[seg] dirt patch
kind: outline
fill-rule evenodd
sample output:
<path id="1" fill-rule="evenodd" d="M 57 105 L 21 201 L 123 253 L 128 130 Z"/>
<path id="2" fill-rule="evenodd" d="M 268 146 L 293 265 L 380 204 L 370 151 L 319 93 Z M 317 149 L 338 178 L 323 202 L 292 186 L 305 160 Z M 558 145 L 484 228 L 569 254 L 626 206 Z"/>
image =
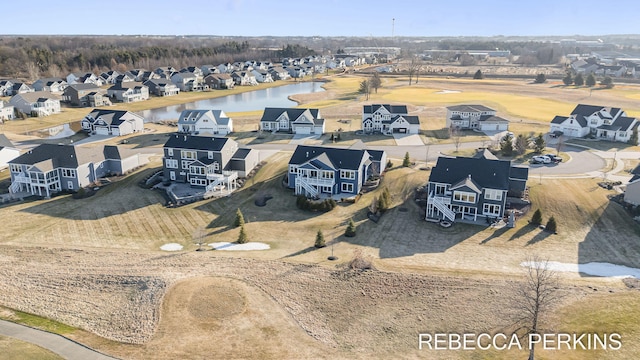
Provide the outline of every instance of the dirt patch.
<path id="1" fill-rule="evenodd" d="M 204 287 L 194 292 L 188 301 L 185 305 L 188 309 L 193 318 L 201 321 L 218 320 L 225 319 L 244 312 L 246 307 L 246 301 L 245 296 L 238 288 L 228 284 L 212 284 Z"/>

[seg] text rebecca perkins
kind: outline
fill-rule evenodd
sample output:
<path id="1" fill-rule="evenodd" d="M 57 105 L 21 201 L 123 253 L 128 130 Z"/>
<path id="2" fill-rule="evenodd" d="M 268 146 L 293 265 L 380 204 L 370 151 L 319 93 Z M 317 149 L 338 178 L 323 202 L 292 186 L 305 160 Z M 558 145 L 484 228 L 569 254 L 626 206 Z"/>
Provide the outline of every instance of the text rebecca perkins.
<path id="1" fill-rule="evenodd" d="M 494 334 L 484 333 L 477 334 L 473 333 L 442 333 L 424 334 L 420 333 L 418 343 L 419 349 L 440 350 L 501 350 L 530 349 L 536 345 L 545 350 L 619 350 L 622 346 L 622 336 L 617 333 L 605 333 L 601 334 L 593 333 L 572 334 L 568 333 L 555 333 L 533 334 L 521 338 L 516 334 L 508 334 L 498 333 Z"/>

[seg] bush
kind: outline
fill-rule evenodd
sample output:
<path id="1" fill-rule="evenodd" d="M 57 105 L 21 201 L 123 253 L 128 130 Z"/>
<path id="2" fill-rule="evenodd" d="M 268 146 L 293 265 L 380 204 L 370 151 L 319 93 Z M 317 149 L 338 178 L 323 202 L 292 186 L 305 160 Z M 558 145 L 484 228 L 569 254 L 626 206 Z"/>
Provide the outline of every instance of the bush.
<path id="1" fill-rule="evenodd" d="M 314 246 L 317 248 L 321 248 L 326 246 L 325 239 L 324 241 L 324 236 L 321 230 L 318 230 Z"/>
<path id="2" fill-rule="evenodd" d="M 537 209 L 534 213 L 531 220 L 531 224 L 538 225 L 540 225 L 542 222 L 543 221 L 542 216 L 540 209 Z"/>
<path id="3" fill-rule="evenodd" d="M 536 77 L 534 82 L 537 83 L 545 83 L 547 79 L 546 80 L 546 75 L 543 73 L 538 73 Z"/>
<path id="4" fill-rule="evenodd" d="M 352 220 L 354 219 L 350 219 L 347 227 L 345 231 L 345 236 L 348 237 L 355 237 L 356 235 L 356 226 L 354 221 Z"/>
<path id="5" fill-rule="evenodd" d="M 388 159 L 386 166 L 387 169 L 389 169 L 393 167 L 393 163 L 389 160 Z"/>
<path id="6" fill-rule="evenodd" d="M 320 202 L 314 201 L 307 198 L 303 195 L 298 195 L 296 199 L 296 207 L 302 210 L 313 211 L 318 211 L 327 212 L 333 210 L 337 206 L 337 202 L 331 198 L 327 198 Z"/>
<path id="7" fill-rule="evenodd" d="M 405 167 L 409 167 L 411 165 L 410 156 L 408 152 L 406 152 L 403 161 L 402 166 Z"/>
<path id="8" fill-rule="evenodd" d="M 557 224 L 555 218 L 552 216 L 551 216 L 548 221 L 545 227 L 545 230 L 552 233 L 556 233 L 557 231 Z"/>
<path id="9" fill-rule="evenodd" d="M 483 79 L 484 77 L 484 76 L 480 69 L 478 70 L 477 70 L 473 77 L 473 79 Z"/>

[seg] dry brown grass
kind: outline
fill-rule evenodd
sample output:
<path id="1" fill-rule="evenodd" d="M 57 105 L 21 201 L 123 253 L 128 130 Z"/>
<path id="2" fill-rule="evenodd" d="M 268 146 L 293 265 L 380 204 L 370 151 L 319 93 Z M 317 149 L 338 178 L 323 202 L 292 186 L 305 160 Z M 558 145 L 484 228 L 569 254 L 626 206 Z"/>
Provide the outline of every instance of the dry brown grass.
<path id="1" fill-rule="evenodd" d="M 36 360 L 62 360 L 63 358 L 52 352 L 32 344 L 8 337 L 0 336 L 0 358 L 5 359 Z"/>

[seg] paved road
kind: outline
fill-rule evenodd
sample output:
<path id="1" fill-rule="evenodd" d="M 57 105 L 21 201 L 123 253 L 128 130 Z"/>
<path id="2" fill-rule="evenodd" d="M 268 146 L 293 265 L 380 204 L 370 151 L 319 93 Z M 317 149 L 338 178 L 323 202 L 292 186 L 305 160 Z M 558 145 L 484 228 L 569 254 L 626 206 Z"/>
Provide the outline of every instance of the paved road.
<path id="1" fill-rule="evenodd" d="M 43 331 L 6 321 L 0 319 L 0 335 L 2 335 L 28 342 L 49 350 L 69 360 L 115 360 L 116 358 L 110 357 L 90 349 L 80 344 L 58 335 Z"/>

